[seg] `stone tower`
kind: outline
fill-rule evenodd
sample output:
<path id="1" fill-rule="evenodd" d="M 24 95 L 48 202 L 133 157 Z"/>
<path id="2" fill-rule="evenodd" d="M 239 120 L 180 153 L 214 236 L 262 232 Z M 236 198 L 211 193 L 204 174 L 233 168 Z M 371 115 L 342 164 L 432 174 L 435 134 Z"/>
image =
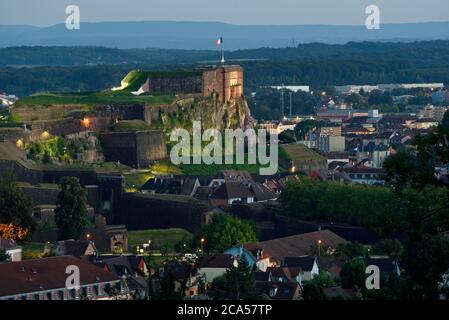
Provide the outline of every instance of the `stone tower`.
<path id="1" fill-rule="evenodd" d="M 208 97 L 214 92 L 218 94 L 218 100 L 223 104 L 229 101 L 233 98 L 239 98 L 243 96 L 243 67 L 236 65 L 230 65 L 228 66 L 224 65 L 222 66 L 218 66 L 210 70 L 203 71 L 202 91 L 203 97 Z"/>

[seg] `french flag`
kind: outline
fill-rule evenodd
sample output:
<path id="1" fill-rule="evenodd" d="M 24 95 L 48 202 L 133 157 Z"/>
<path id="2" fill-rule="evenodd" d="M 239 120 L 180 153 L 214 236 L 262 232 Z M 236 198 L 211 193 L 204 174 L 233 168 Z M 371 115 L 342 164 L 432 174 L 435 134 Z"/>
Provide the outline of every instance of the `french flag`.
<path id="1" fill-rule="evenodd" d="M 218 46 L 221 46 L 223 43 L 223 37 L 221 37 L 216 41 L 216 45 Z"/>

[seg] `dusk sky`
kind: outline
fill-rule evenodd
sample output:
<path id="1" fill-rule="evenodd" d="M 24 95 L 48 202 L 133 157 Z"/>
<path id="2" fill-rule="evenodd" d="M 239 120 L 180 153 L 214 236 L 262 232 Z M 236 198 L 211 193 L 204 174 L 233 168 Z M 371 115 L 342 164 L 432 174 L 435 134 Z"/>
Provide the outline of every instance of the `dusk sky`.
<path id="1" fill-rule="evenodd" d="M 256 24 L 273 25 L 326 24 L 347 25 L 362 25 L 366 19 L 365 8 L 373 3 L 381 8 L 381 23 L 388 23 L 449 21 L 449 0 L 292 0 L 166 0 L 0 0 L 0 24 L 5 24 L 46 26 L 65 22 L 65 9 L 67 5 L 75 4 L 80 7 L 82 21 L 132 21 L 155 20 L 200 21 L 217 21 L 235 24 L 252 25 Z"/>

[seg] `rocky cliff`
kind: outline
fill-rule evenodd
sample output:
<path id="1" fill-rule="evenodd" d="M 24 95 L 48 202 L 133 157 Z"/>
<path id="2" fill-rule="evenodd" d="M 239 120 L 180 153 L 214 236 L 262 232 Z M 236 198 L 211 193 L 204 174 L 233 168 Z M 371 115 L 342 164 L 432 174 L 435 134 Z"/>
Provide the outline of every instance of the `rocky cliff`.
<path id="1" fill-rule="evenodd" d="M 234 129 L 239 128 L 246 129 L 253 128 L 253 121 L 249 106 L 244 98 L 238 98 L 232 99 L 224 104 L 220 103 L 216 97 L 204 98 L 194 95 L 185 95 L 176 99 L 171 105 L 159 106 L 150 105 L 146 107 L 146 121 L 156 128 L 162 128 L 166 133 L 176 128 L 183 128 L 191 130 L 193 121 L 202 121 L 202 129 L 215 128 L 221 130 L 228 128 Z"/>

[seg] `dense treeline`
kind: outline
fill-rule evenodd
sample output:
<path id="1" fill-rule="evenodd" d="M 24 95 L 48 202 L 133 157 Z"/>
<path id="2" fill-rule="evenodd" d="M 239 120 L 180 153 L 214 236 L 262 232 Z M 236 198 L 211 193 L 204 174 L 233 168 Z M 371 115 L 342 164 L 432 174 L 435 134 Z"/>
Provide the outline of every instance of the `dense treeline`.
<path id="1" fill-rule="evenodd" d="M 265 48 L 241 50 L 226 53 L 226 59 L 265 59 L 279 61 L 291 61 L 303 59 L 325 59 L 333 58 L 367 60 L 375 60 L 381 58 L 385 60 L 404 60 L 420 67 L 440 65 L 447 65 L 449 58 L 449 41 L 423 41 L 410 43 L 372 42 L 351 42 L 341 45 L 332 45 L 320 43 L 301 44 L 296 47 L 278 48 Z M 213 50 L 184 50 L 162 49 L 128 49 L 124 50 L 100 47 L 46 47 L 42 46 L 32 47 L 18 47 L 0 48 L 0 66 L 17 65 L 40 66 L 67 66 L 93 64 L 135 64 L 150 65 L 173 64 L 187 64 L 210 60 L 216 60 L 220 58 L 220 54 Z"/>
<path id="2" fill-rule="evenodd" d="M 394 83 L 403 82 L 443 82 L 449 85 L 449 41 L 431 41 L 410 43 L 349 43 L 345 45 L 307 44 L 295 48 L 243 50 L 227 53 L 229 64 L 234 59 L 244 59 L 237 61 L 245 68 L 245 85 L 248 93 L 256 90 L 259 86 L 289 84 L 319 86 L 326 85 Z M 144 49 L 121 50 L 117 49 L 78 47 L 18 47 L 0 49 L 0 86 L 0 90 L 24 96 L 38 91 L 91 90 L 104 89 L 118 84 L 122 77 L 131 69 L 164 70 L 195 67 L 200 62 L 217 60 L 219 53 L 215 51 Z"/>
<path id="3" fill-rule="evenodd" d="M 38 92 L 55 91 L 86 91 L 101 90 L 119 85 L 121 79 L 126 75 L 129 70 L 130 66 L 120 65 L 122 66 L 103 65 L 105 66 L 58 67 L 47 67 L 25 68 L 15 69 L 17 68 L 6 68 L 0 69 L 0 92 L 4 91 L 8 93 L 23 96 Z"/>
<path id="4" fill-rule="evenodd" d="M 279 90 L 267 87 L 262 87 L 255 90 L 255 95 L 250 97 L 248 101 L 251 107 L 252 115 L 257 119 L 281 119 L 282 113 L 280 106 L 280 94 Z M 299 91 L 297 92 L 291 92 L 292 98 L 292 115 L 302 114 L 301 115 L 313 114 L 316 106 L 319 100 L 318 98 L 306 92 Z M 289 115 L 289 107 L 290 91 L 286 90 L 284 92 L 284 115 Z"/>
<path id="5" fill-rule="evenodd" d="M 347 223 L 353 225 L 365 226 L 380 232 L 390 231 L 389 226 L 394 224 L 395 220 L 399 218 L 399 212 L 401 207 L 401 203 L 399 199 L 389 188 L 377 187 L 371 187 L 360 185 L 348 185 L 335 182 L 322 182 L 305 179 L 301 179 L 301 181 L 289 185 L 282 195 L 281 200 L 288 216 L 299 219 L 330 222 L 337 223 Z"/>
<path id="6" fill-rule="evenodd" d="M 381 58 L 374 60 L 356 58 L 352 59 L 327 58 L 322 59 L 287 61 L 263 61 L 247 63 L 243 63 L 246 73 L 246 85 L 247 89 L 253 89 L 261 85 L 297 84 L 314 86 L 325 85 L 370 84 L 389 83 L 438 82 L 449 83 L 449 64 L 431 66 L 427 67 L 419 67 L 407 61 L 401 60 L 384 60 Z"/>
<path id="7" fill-rule="evenodd" d="M 60 47 L 56 46 L 52 47 L 36 46 L 38 47 L 18 47 L 0 48 L 0 66 L 68 66 L 113 64 L 141 64 L 151 66 L 167 64 L 182 64 L 217 58 L 217 52 L 211 51 L 189 50 L 153 49 L 129 49 L 125 50 L 119 49 L 100 47 Z"/>

